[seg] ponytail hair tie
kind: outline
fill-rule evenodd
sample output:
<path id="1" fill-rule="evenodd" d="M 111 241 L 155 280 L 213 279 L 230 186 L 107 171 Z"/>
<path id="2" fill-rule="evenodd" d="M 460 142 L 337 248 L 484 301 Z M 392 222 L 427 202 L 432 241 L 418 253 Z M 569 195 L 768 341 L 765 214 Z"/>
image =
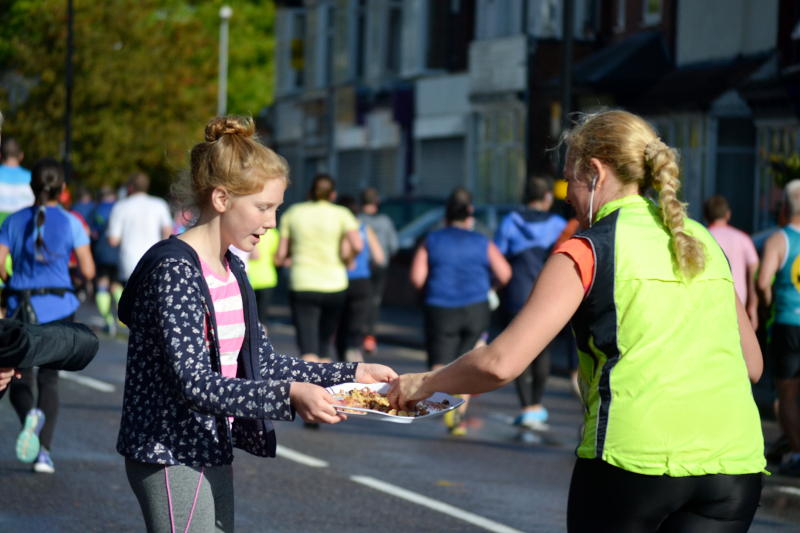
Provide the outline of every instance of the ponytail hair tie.
<path id="1" fill-rule="evenodd" d="M 655 139 L 648 142 L 644 149 L 645 162 L 650 162 L 665 148 L 665 144 L 663 142 L 660 138 L 656 137 Z"/>

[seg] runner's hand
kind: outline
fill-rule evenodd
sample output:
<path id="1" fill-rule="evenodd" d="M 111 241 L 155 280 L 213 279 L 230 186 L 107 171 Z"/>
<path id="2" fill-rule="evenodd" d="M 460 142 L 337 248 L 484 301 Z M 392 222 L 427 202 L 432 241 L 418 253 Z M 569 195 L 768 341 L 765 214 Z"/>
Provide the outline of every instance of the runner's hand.
<path id="1" fill-rule="evenodd" d="M 387 394 L 389 401 L 394 408 L 401 410 L 414 410 L 417 402 L 425 399 L 431 396 L 432 392 L 427 391 L 424 386 L 426 381 L 430 375 L 430 371 L 426 373 L 422 373 L 404 374 L 393 381 L 390 389 Z"/>
<path id="2" fill-rule="evenodd" d="M 359 363 L 356 369 L 355 378 L 356 382 L 368 384 L 370 383 L 389 382 L 397 378 L 398 374 L 391 368 L 385 365 L 370 363 Z"/>
<path id="3" fill-rule="evenodd" d="M 325 423 L 334 424 L 347 419 L 346 416 L 336 411 L 333 406 L 334 400 L 327 390 L 317 385 L 304 382 L 293 382 L 290 387 L 290 398 L 292 405 L 303 420 L 310 423 Z"/>
<path id="4" fill-rule="evenodd" d="M 8 387 L 13 377 L 21 378 L 21 373 L 14 368 L 0 368 L 0 391 L 4 390 Z"/>

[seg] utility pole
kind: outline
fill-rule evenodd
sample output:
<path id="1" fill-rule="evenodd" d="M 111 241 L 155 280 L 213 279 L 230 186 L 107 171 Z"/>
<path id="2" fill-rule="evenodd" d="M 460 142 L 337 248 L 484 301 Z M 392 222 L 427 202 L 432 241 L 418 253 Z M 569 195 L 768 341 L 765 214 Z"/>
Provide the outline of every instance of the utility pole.
<path id="1" fill-rule="evenodd" d="M 223 5 L 219 10 L 220 22 L 219 53 L 219 69 L 218 92 L 217 115 L 220 116 L 225 115 L 227 111 L 227 88 L 228 52 L 229 20 L 234 12 L 230 6 Z"/>
<path id="2" fill-rule="evenodd" d="M 65 97 L 64 132 L 64 145 L 63 162 L 65 173 L 65 179 L 70 180 L 72 172 L 71 161 L 72 139 L 72 103 L 73 81 L 73 50 L 74 46 L 73 37 L 73 0 L 67 0 L 67 47 L 65 69 L 65 88 L 66 92 Z"/>
<path id="3" fill-rule="evenodd" d="M 525 39 L 525 53 L 526 77 L 524 94 L 525 118 L 525 134 L 524 143 L 525 165 L 525 180 L 534 174 L 534 163 L 533 159 L 534 155 L 533 139 L 535 134 L 534 129 L 534 123 L 533 100 L 532 95 L 534 80 L 534 58 L 536 50 L 536 43 L 529 29 L 529 2 L 525 1 L 522 4 L 522 20 L 521 29 Z"/>
<path id="4" fill-rule="evenodd" d="M 562 84 L 561 88 L 562 92 L 561 103 L 561 116 L 562 132 L 570 127 L 570 113 L 572 110 L 572 82 L 573 48 L 574 12 L 574 0 L 563 0 L 562 25 L 562 50 L 563 48 L 561 75 Z"/>

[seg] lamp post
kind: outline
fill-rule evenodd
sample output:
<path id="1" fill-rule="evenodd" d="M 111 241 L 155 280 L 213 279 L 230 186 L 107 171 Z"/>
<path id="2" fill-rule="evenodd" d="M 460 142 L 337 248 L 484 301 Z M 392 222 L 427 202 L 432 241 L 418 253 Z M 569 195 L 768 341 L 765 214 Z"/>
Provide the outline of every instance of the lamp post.
<path id="1" fill-rule="evenodd" d="M 63 161 L 66 178 L 68 181 L 71 177 L 72 123 L 72 104 L 73 82 L 73 50 L 74 46 L 73 37 L 73 0 L 67 0 L 67 49 L 65 65 L 65 101 L 64 124 L 64 146 Z"/>
<path id="2" fill-rule="evenodd" d="M 232 8 L 224 4 L 219 10 L 220 22 L 219 55 L 219 74 L 218 91 L 217 116 L 225 115 L 227 110 L 227 81 L 228 59 L 228 33 L 229 20 L 233 13 Z"/>

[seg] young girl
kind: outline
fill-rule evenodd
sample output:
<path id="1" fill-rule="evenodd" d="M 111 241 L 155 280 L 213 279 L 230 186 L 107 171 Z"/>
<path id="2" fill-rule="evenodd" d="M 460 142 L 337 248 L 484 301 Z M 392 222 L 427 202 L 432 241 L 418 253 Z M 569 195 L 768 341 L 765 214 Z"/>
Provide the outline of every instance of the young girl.
<path id="1" fill-rule="evenodd" d="M 250 252 L 265 232 L 272 227 L 287 184 L 288 169 L 285 160 L 253 139 L 253 120 L 219 116 L 206 126 L 205 140 L 191 151 L 191 173 L 181 188 L 190 192 L 200 214 L 196 225 L 178 237 L 169 238 L 152 247 L 139 262 L 120 301 L 119 316 L 130 328 L 128 356 L 122 419 L 117 448 L 126 459 L 126 474 L 141 506 L 148 531 L 203 530 L 233 531 L 232 447 L 237 447 L 259 456 L 275 456 L 276 440 L 271 420 L 293 420 L 295 412 L 308 422 L 336 423 L 346 418 L 335 411 L 330 396 L 323 387 L 352 380 L 367 383 L 392 380 L 397 374 L 388 367 L 371 364 L 319 364 L 277 354 L 259 325 L 255 296 L 247 281 L 243 263 L 227 249 L 231 246 Z"/>

